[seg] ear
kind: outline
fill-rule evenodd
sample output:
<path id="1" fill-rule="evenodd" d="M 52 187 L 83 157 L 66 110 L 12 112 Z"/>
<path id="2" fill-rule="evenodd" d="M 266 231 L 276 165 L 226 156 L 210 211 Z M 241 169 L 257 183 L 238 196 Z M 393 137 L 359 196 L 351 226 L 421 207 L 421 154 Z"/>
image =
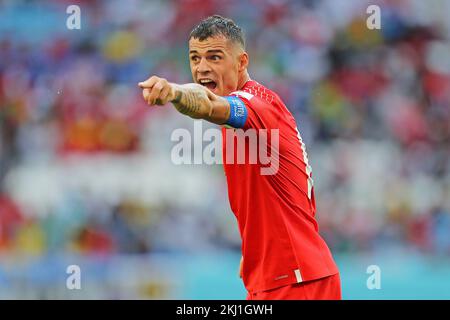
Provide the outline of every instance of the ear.
<path id="1" fill-rule="evenodd" d="M 248 53 L 244 52 L 240 54 L 239 59 L 239 71 L 241 72 L 248 68 L 249 60 Z"/>

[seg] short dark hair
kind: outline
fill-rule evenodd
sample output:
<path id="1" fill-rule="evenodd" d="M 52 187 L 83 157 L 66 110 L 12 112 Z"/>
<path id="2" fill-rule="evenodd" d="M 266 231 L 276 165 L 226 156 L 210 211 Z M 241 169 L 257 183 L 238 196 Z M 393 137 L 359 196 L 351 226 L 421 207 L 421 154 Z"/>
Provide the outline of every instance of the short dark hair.
<path id="1" fill-rule="evenodd" d="M 218 35 L 222 35 L 226 38 L 234 42 L 240 44 L 245 49 L 245 37 L 243 32 L 241 28 L 232 20 L 228 18 L 223 17 L 219 15 L 213 15 L 203 20 L 192 30 L 190 34 L 189 39 L 193 38 L 202 41 L 210 37 L 213 37 Z"/>

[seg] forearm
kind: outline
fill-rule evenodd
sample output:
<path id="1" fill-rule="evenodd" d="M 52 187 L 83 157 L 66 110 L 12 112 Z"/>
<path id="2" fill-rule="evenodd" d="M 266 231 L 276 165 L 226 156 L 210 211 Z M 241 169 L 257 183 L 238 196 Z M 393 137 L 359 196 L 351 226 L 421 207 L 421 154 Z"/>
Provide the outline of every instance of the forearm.
<path id="1" fill-rule="evenodd" d="M 229 116 L 229 109 L 226 100 L 215 95 L 206 88 L 198 84 L 192 84 L 186 84 L 182 85 L 172 84 L 175 92 L 175 97 L 171 102 L 179 112 L 192 118 L 197 119 L 203 119 L 217 124 L 221 124 L 225 123 Z"/>
<path id="2" fill-rule="evenodd" d="M 200 85 L 194 84 L 189 84 L 181 85 L 173 84 L 175 91 L 175 98 L 171 102 L 179 112 L 183 114 L 191 117 L 196 119 L 205 117 L 209 115 L 211 111 L 212 107 L 211 101 L 210 101 L 206 92 L 205 88 Z"/>
<path id="3" fill-rule="evenodd" d="M 138 86 L 143 89 L 142 93 L 145 100 L 149 105 L 164 105 L 171 102 L 179 112 L 195 119 L 203 119 L 219 125 L 224 124 L 229 120 L 230 114 L 230 105 L 226 99 L 216 95 L 205 87 L 199 84 L 192 83 L 180 85 L 174 83 L 170 83 L 165 79 L 157 76 L 153 76 L 146 80 L 138 83 Z"/>

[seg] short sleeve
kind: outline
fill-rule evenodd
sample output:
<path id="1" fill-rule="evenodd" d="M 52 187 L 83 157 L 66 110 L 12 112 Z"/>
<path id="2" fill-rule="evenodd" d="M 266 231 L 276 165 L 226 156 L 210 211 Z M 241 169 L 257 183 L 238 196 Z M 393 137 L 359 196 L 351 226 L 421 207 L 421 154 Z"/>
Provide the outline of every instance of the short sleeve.
<path id="1" fill-rule="evenodd" d="M 274 106 L 265 100 L 244 91 L 234 91 L 229 97 L 233 97 L 237 98 L 244 104 L 246 111 L 246 116 L 245 123 L 239 128 L 246 129 L 252 128 L 257 129 L 271 129 L 278 128 L 278 118 L 276 110 Z"/>

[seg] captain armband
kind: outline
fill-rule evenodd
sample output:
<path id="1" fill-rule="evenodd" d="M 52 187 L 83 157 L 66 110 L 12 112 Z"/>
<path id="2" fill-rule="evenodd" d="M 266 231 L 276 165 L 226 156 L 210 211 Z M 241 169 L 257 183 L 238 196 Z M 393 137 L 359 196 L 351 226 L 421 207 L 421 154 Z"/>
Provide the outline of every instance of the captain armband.
<path id="1" fill-rule="evenodd" d="M 224 123 L 228 126 L 235 128 L 242 128 L 245 124 L 248 116 L 248 112 L 247 108 L 244 103 L 240 98 L 233 96 L 228 96 L 223 98 L 227 99 L 230 105 L 230 116 L 226 123 Z"/>

